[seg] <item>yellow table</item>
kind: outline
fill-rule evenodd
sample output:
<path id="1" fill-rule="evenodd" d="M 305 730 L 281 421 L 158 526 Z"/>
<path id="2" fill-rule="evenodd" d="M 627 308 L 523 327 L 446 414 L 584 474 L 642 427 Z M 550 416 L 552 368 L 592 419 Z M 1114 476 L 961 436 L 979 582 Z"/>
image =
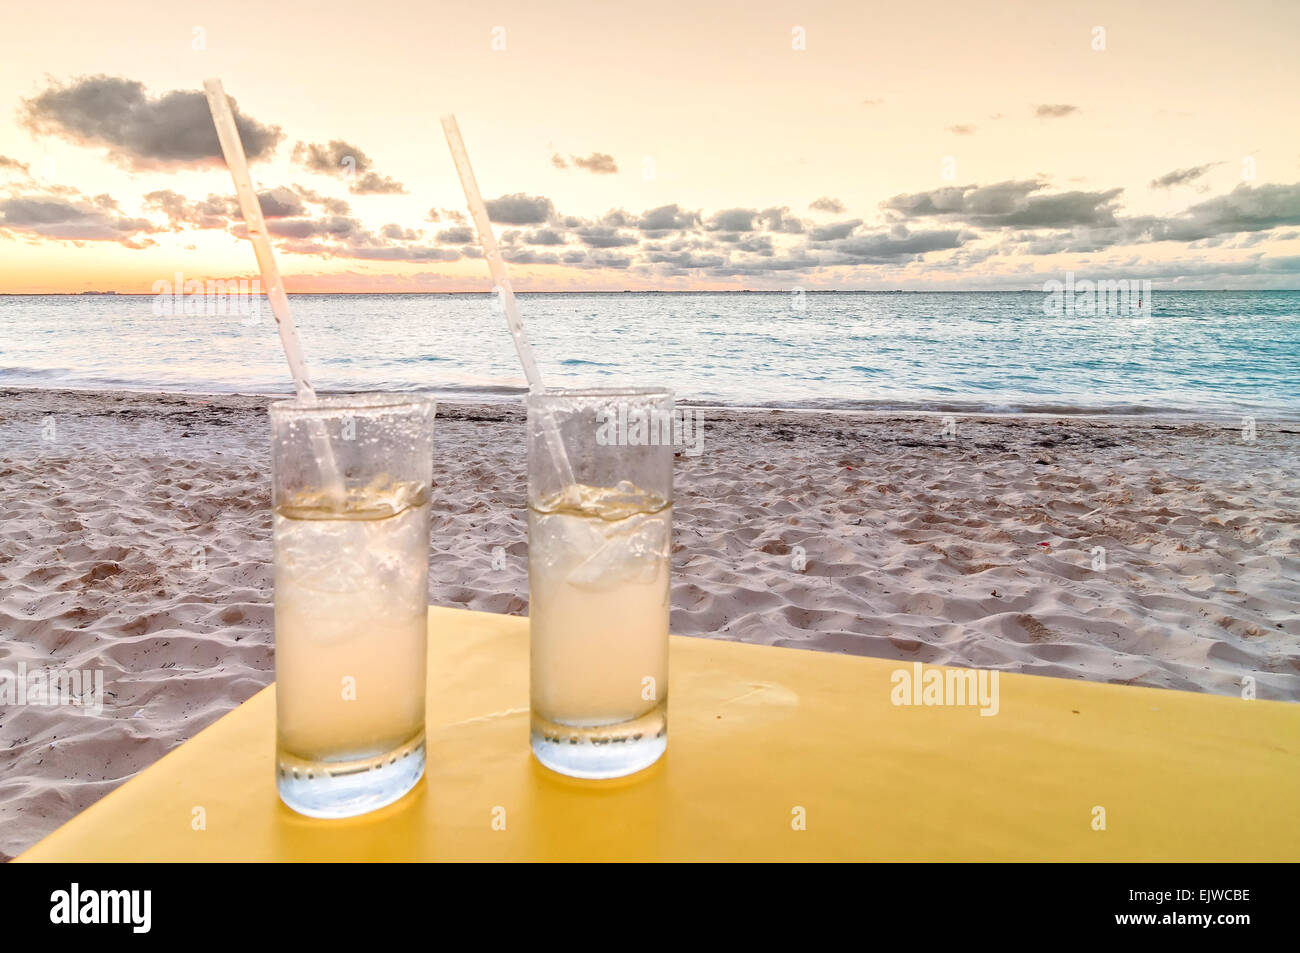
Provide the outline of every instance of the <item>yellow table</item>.
<path id="1" fill-rule="evenodd" d="M 397 804 L 349 822 L 305 819 L 280 805 L 273 782 L 274 686 L 269 687 L 41 841 L 18 860 L 608 860 L 681 859 L 1300 860 L 1300 705 L 1005 674 L 1000 677 L 1000 712 L 989 718 L 972 707 L 897 706 L 891 703 L 891 674 L 909 663 L 678 637 L 672 639 L 669 751 L 657 765 L 632 778 L 603 783 L 565 779 L 540 767 L 528 752 L 527 619 L 455 610 L 431 609 L 427 778 Z M 193 830 L 196 807 L 204 808 L 206 830 Z M 1105 830 L 1094 830 L 1097 806 L 1105 810 Z"/>

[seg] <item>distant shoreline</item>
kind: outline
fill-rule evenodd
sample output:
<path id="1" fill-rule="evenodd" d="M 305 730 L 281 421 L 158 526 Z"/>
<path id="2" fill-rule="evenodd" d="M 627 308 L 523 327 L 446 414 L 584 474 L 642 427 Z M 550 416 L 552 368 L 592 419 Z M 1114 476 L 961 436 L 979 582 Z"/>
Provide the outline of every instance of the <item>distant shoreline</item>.
<path id="1" fill-rule="evenodd" d="M 617 291 L 587 290 L 545 290 L 515 291 L 518 296 L 573 296 L 634 294 L 643 295 L 727 295 L 744 294 L 767 295 L 790 295 L 794 289 L 675 290 L 645 290 L 625 289 Z M 800 288 L 807 295 L 835 295 L 842 294 L 865 295 L 920 295 L 1009 294 L 1044 293 L 1042 287 L 1013 289 L 912 290 L 902 289 L 881 290 L 863 289 L 826 289 Z M 290 297 L 336 296 L 410 296 L 415 297 L 472 295 L 491 296 L 492 290 L 456 290 L 452 291 L 331 291 L 289 292 Z M 0 297 L 158 297 L 154 292 L 81 291 L 77 292 L 0 292 Z M 1291 294 L 1300 292 L 1300 288 L 1266 289 L 1238 288 L 1210 289 L 1156 289 L 1155 294 Z"/>
<path id="2" fill-rule="evenodd" d="M 948 416 L 974 420 L 1069 418 L 1080 421 L 1164 421 L 1180 424 L 1218 425 L 1238 430 L 1244 412 L 1277 422 L 1300 423 L 1300 408 L 1257 407 L 1245 409 L 1180 408 L 1149 405 L 1075 405 L 1059 402 L 1006 405 L 968 401 L 809 400 L 801 402 L 736 403 L 681 397 L 675 402 L 680 406 L 725 413 L 820 415 L 865 418 L 928 418 Z M 143 399 L 201 399 L 274 401 L 291 399 L 294 393 L 287 387 L 281 391 L 177 389 L 165 389 L 154 386 L 73 386 L 59 381 L 47 387 L 24 384 L 9 384 L 0 375 L 0 400 L 23 395 L 64 395 L 84 398 Z M 526 387 L 491 389 L 470 388 L 388 388 L 379 390 L 396 394 L 426 394 L 442 405 L 475 405 L 510 406 L 523 403 Z M 317 392 L 322 396 L 357 393 L 353 390 L 322 389 Z"/>

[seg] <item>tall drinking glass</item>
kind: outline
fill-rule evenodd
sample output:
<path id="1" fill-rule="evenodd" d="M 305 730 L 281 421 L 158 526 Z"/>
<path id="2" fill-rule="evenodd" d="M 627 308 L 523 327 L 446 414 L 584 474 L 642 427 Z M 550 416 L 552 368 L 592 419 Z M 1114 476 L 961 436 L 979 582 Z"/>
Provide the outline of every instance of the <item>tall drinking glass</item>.
<path id="1" fill-rule="evenodd" d="M 528 397 L 529 571 L 531 650 L 531 748 L 540 763 L 560 773 L 582 778 L 609 778 L 633 773 L 654 763 L 666 749 L 674 406 L 670 390 L 555 390 Z M 557 432 L 575 480 L 568 485 L 554 454 Z"/>
<path id="2" fill-rule="evenodd" d="M 375 809 L 397 800 L 417 783 L 424 771 L 428 558 L 434 402 L 422 397 L 372 394 L 320 398 L 312 405 L 294 399 L 271 404 L 277 721 L 277 784 L 282 801 L 297 812 L 316 817 L 346 817 Z M 329 478 L 330 467 L 317 457 L 327 439 L 342 486 Z"/>

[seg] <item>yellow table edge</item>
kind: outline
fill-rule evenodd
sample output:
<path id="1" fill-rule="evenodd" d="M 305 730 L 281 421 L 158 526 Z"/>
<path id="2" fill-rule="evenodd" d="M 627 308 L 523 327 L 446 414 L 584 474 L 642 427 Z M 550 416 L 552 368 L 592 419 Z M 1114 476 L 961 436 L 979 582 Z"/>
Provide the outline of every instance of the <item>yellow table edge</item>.
<path id="1" fill-rule="evenodd" d="M 611 782 L 572 781 L 541 768 L 528 753 L 527 618 L 432 607 L 429 614 L 429 763 L 425 778 L 399 803 L 361 818 L 325 822 L 300 817 L 281 805 L 274 790 L 274 684 L 261 691 L 28 849 L 16 861 L 213 860 L 871 860 L 1296 861 L 1300 851 L 1300 705 L 999 672 L 998 714 L 981 716 L 979 706 L 899 704 L 902 678 L 915 674 L 913 663 L 697 638 L 672 637 L 668 752 L 658 764 L 634 777 Z"/>

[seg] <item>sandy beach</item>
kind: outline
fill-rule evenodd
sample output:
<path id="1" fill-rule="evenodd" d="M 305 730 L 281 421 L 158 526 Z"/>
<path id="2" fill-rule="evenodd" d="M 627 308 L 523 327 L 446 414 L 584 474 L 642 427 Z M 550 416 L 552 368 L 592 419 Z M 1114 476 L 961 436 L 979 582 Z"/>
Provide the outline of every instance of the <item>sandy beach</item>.
<path id="1" fill-rule="evenodd" d="M 955 417 L 947 427 L 940 416 L 705 409 L 702 454 L 678 456 L 672 628 L 676 634 L 1238 696 L 1252 679 L 1258 697 L 1300 701 L 1300 423 L 1259 419 L 1255 441 L 1244 440 L 1239 419 L 1024 417 Z M 103 671 L 104 707 L 0 706 L 0 856 L 13 856 L 270 682 L 273 672 L 267 398 L 257 397 L 0 389 L 0 666 Z M 442 403 L 437 418 L 430 602 L 498 613 L 527 614 L 523 415 L 515 404 Z"/>

